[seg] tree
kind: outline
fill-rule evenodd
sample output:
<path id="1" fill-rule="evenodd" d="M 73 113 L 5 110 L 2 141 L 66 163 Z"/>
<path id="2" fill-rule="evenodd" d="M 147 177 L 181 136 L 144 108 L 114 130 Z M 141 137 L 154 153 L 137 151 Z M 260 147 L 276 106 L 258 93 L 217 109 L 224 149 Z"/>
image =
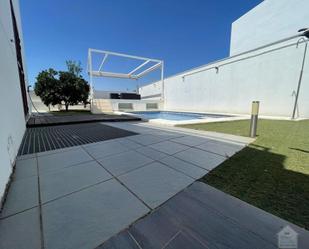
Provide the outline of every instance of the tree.
<path id="1" fill-rule="evenodd" d="M 71 72 L 59 72 L 59 79 L 61 83 L 60 86 L 61 99 L 65 106 L 67 112 L 68 110 L 68 106 L 77 104 L 82 101 L 85 105 L 87 102 L 90 88 L 87 82 L 81 77 L 76 76 L 76 75 Z"/>
<path id="2" fill-rule="evenodd" d="M 79 60 L 78 62 L 70 60 L 67 60 L 66 63 L 68 71 L 69 72 L 70 72 L 76 76 L 79 77 L 82 71 L 81 63 Z"/>
<path id="3" fill-rule="evenodd" d="M 55 105 L 61 103 L 61 99 L 59 93 L 60 82 L 57 78 L 58 72 L 51 68 L 50 68 L 39 73 L 36 79 L 37 81 L 35 84 L 34 91 L 36 95 L 40 97 L 43 102 L 46 106 L 51 105 Z"/>
<path id="4" fill-rule="evenodd" d="M 36 94 L 40 97 L 45 105 L 49 105 L 64 104 L 67 112 L 70 105 L 74 105 L 82 102 L 85 106 L 88 102 L 89 92 L 90 88 L 88 82 L 80 75 L 82 71 L 80 64 L 73 61 L 66 61 L 68 71 L 60 71 L 58 72 L 53 69 L 45 70 L 39 73 L 36 79 L 37 79 L 34 90 Z"/>

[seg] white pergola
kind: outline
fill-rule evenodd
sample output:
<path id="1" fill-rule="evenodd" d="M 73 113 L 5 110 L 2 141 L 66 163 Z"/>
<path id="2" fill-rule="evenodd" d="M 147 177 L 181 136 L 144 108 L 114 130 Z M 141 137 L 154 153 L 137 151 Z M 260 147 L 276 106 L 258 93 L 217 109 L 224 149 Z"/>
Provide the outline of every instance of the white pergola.
<path id="1" fill-rule="evenodd" d="M 164 86 L 164 64 L 163 60 L 160 60 L 131 55 L 107 51 L 89 48 L 88 53 L 88 59 L 87 66 L 88 72 L 90 79 L 90 99 L 93 100 L 93 77 L 107 77 L 124 79 L 128 79 L 137 80 L 142 77 L 155 70 L 160 69 L 161 71 L 161 75 L 162 89 L 161 98 L 163 98 Z M 103 69 L 104 64 L 110 56 L 115 56 L 127 58 L 131 59 L 140 60 L 141 64 L 127 73 L 109 72 Z M 96 68 L 93 67 L 93 54 L 100 54 L 102 58 L 100 65 Z M 150 66 L 149 65 L 150 63 L 156 63 Z"/>

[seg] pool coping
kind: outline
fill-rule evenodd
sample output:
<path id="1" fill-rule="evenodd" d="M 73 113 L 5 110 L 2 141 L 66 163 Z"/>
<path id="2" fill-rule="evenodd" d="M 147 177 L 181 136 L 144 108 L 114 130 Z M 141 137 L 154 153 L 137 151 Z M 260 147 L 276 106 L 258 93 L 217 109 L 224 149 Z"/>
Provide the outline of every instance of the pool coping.
<path id="1" fill-rule="evenodd" d="M 241 120 L 245 120 L 250 119 L 250 115 L 230 114 L 212 113 L 194 112 L 194 113 L 198 114 L 202 114 L 221 115 L 229 116 L 230 117 L 215 118 L 211 118 L 209 117 L 197 119 L 178 121 L 169 120 L 161 119 L 147 119 L 137 114 L 128 112 L 121 112 L 119 111 L 114 113 L 118 114 L 127 115 L 137 117 L 141 119 L 143 121 L 151 123 L 164 125 L 171 126 L 181 125 L 192 124 L 206 123 L 219 122 L 232 121 Z M 152 110 L 155 112 L 164 112 L 162 111 L 169 112 L 180 112 L 180 111 L 157 110 L 156 110 Z M 186 113 L 186 112 L 187 111 L 181 111 L 181 112 Z M 191 113 L 193 112 L 187 112 L 187 113 Z M 150 109 L 149 112 L 152 112 Z"/>

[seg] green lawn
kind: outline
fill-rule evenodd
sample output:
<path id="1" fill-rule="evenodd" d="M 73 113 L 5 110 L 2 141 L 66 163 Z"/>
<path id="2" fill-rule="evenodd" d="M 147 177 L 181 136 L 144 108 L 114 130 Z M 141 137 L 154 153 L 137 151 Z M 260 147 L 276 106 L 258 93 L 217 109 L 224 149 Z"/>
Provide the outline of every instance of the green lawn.
<path id="1" fill-rule="evenodd" d="M 256 141 L 232 157 L 216 168 L 203 178 L 202 181 L 258 207 L 292 222 L 309 230 L 309 120 L 296 122 L 290 121 L 259 120 L 258 127 L 258 137 Z M 214 123 L 190 125 L 181 126 L 188 128 L 226 133 L 245 136 L 248 136 L 249 126 L 249 120 L 239 121 Z"/>

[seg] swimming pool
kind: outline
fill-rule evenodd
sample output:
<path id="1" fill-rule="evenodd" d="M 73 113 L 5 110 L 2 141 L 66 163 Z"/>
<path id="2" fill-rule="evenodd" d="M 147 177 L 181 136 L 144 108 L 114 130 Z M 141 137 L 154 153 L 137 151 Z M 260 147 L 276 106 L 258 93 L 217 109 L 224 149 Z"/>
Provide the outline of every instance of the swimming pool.
<path id="1" fill-rule="evenodd" d="M 140 112 L 132 112 L 132 114 L 139 116 L 144 119 L 150 120 L 155 119 L 160 119 L 172 121 L 185 121 L 201 119 L 212 118 L 219 118 L 230 117 L 225 115 L 209 114 L 194 113 L 182 112 L 162 111 L 142 111 Z"/>

